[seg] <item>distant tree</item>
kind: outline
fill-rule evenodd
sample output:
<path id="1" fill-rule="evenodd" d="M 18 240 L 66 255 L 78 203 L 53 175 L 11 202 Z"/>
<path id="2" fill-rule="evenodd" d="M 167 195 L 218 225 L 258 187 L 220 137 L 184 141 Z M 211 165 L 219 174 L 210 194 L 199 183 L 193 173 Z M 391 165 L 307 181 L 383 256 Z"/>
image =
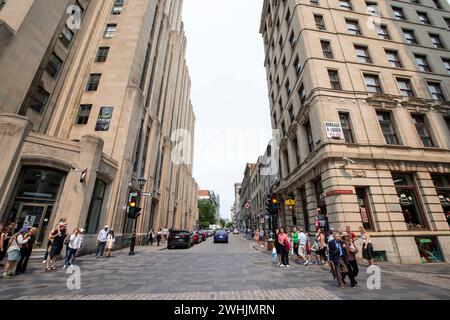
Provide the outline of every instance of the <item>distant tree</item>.
<path id="1" fill-rule="evenodd" d="M 231 222 L 229 222 L 226 224 L 226 228 L 232 228 L 233 227 L 233 223 Z"/>
<path id="2" fill-rule="evenodd" d="M 198 201 L 199 216 L 199 221 L 201 229 L 202 228 L 206 228 L 210 225 L 211 225 L 215 224 L 216 220 L 216 216 L 215 215 L 216 211 L 215 207 L 209 200 L 205 199 L 202 199 Z"/>
<path id="3" fill-rule="evenodd" d="M 224 228 L 226 224 L 226 221 L 225 220 L 221 218 L 220 220 L 220 224 L 221 228 Z"/>

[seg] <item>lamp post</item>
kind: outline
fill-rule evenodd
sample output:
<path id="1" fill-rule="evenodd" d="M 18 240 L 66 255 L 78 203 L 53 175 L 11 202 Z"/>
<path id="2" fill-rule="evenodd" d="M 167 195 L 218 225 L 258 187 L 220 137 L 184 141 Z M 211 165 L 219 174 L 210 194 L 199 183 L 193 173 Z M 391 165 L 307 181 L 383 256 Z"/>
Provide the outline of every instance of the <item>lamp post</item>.
<path id="1" fill-rule="evenodd" d="M 138 216 L 136 216 L 133 220 L 133 231 L 132 235 L 130 248 L 129 255 L 133 255 L 135 254 L 134 250 L 136 241 L 136 234 L 137 220 Z M 142 195 L 142 191 L 144 186 L 146 183 L 146 179 L 142 177 L 140 177 L 139 179 L 138 177 L 138 182 L 139 190 L 137 200 L 137 206 L 139 209 L 141 200 Z"/>

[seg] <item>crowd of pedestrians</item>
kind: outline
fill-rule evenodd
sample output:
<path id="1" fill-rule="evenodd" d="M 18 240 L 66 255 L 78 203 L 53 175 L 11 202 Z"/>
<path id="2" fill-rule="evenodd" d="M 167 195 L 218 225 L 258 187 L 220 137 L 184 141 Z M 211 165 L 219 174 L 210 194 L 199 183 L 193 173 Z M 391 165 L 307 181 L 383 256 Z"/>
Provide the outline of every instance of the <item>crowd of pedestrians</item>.
<path id="1" fill-rule="evenodd" d="M 362 227 L 359 228 L 360 237 L 358 237 L 348 225 L 344 230 L 336 231 L 332 228 L 327 228 L 323 225 L 317 224 L 315 234 L 311 234 L 305 231 L 301 228 L 293 227 L 292 229 L 278 228 L 271 237 L 274 241 L 273 255 L 274 261 L 281 267 L 290 268 L 290 260 L 294 260 L 298 264 L 305 266 L 309 264 L 322 265 L 329 268 L 331 275 L 336 281 L 338 286 L 342 288 L 347 287 L 347 277 L 349 282 L 349 286 L 353 288 L 357 287 L 357 278 L 359 271 L 357 260 L 357 255 L 359 251 L 356 241 L 359 239 L 359 245 L 361 249 L 363 258 L 368 261 L 369 266 L 373 265 L 373 246 L 368 232 Z M 257 230 L 256 233 L 259 236 L 265 232 Z M 255 236 L 255 240 L 261 245 L 261 240 Z"/>

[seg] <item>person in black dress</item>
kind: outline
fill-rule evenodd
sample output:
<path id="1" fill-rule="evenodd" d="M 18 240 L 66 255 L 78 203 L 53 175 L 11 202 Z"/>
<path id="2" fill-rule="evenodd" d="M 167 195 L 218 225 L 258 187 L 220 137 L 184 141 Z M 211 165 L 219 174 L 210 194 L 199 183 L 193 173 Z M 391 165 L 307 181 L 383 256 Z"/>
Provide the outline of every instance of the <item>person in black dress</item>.
<path id="1" fill-rule="evenodd" d="M 35 228 L 31 228 L 27 234 L 25 235 L 24 239 L 29 239 L 27 243 L 21 247 L 21 257 L 16 267 L 15 275 L 19 275 L 21 273 L 26 273 L 27 265 L 33 249 L 34 244 L 36 239 L 35 237 L 37 229 Z"/>

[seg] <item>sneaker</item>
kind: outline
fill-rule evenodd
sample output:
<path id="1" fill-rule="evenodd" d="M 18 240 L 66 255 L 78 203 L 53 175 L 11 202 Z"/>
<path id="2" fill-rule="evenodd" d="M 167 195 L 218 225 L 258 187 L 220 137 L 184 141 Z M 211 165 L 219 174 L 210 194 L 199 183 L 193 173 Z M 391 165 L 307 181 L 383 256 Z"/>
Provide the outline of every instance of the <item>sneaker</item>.
<path id="1" fill-rule="evenodd" d="M 307 266 L 309 264 L 309 260 L 306 260 L 304 264 L 302 265 Z"/>
<path id="2" fill-rule="evenodd" d="M 68 266 L 66 265 L 64 265 L 63 268 L 64 269 L 68 268 Z"/>
<path id="3" fill-rule="evenodd" d="M 49 268 L 52 270 L 56 270 L 57 269 L 53 266 Z"/>
<path id="4" fill-rule="evenodd" d="M 285 266 L 288 268 L 291 266 L 289 264 Z"/>
<path id="5" fill-rule="evenodd" d="M 44 260 L 43 259 L 42 264 L 45 264 L 46 262 L 46 260 Z"/>
<path id="6" fill-rule="evenodd" d="M 286 265 L 281 264 L 278 266 L 283 267 Z"/>

